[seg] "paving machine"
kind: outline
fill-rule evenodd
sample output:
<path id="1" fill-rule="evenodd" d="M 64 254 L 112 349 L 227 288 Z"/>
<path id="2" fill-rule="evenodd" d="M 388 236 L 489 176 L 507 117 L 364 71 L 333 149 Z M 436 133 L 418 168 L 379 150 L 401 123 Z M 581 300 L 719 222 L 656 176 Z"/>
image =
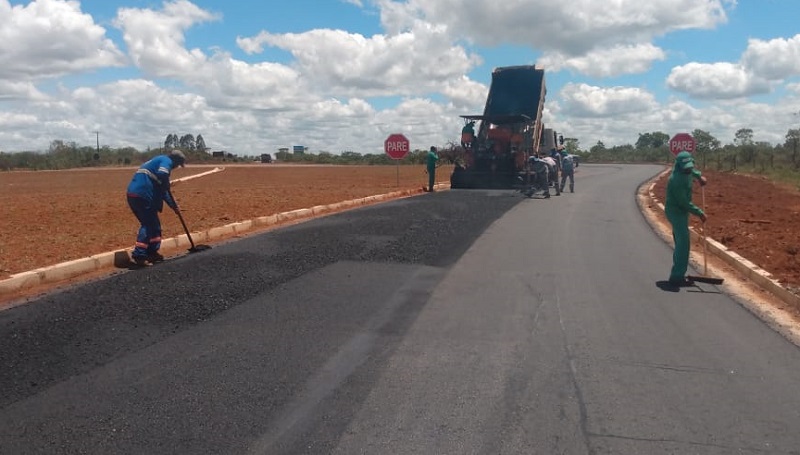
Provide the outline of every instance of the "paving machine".
<path id="1" fill-rule="evenodd" d="M 526 164 L 530 156 L 540 152 L 543 140 L 542 112 L 546 94 L 544 71 L 532 65 L 495 68 L 492 74 L 492 79 L 483 115 L 462 115 L 466 125 L 462 131 L 461 146 L 463 159 L 457 162 L 451 177 L 451 188 L 514 188 L 519 186 L 521 176 L 526 174 Z M 475 122 L 480 122 L 476 133 Z"/>

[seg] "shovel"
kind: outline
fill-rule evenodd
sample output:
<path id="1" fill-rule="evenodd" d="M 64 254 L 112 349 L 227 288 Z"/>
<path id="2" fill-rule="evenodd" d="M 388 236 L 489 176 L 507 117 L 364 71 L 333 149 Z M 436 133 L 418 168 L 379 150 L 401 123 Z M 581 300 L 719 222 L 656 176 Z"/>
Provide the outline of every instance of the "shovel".
<path id="1" fill-rule="evenodd" d="M 207 250 L 212 247 L 208 245 L 195 245 L 189 231 L 184 219 L 180 210 L 179 209 L 174 212 L 177 214 L 186 234 L 191 246 L 188 250 L 188 252 L 193 253 L 202 251 Z M 175 200 L 173 196 L 173 201 Z"/>
<path id="2" fill-rule="evenodd" d="M 705 220 L 701 226 L 701 235 L 703 247 L 703 276 L 687 276 L 687 278 L 693 281 L 719 285 L 723 283 L 724 279 L 721 278 L 709 277 L 707 267 L 707 242 L 705 232 Z M 701 186 L 702 206 L 704 213 L 705 211 L 705 199 L 704 186 Z"/>

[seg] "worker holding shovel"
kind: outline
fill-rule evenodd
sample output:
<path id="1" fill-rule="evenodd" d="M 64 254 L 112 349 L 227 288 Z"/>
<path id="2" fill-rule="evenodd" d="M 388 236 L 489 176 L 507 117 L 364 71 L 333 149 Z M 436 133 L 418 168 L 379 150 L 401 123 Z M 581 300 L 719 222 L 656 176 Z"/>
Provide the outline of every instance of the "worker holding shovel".
<path id="1" fill-rule="evenodd" d="M 674 244 L 673 263 L 669 278 L 669 284 L 676 286 L 685 286 L 694 284 L 691 280 L 686 278 L 690 249 L 689 214 L 697 216 L 705 223 L 707 217 L 703 210 L 692 202 L 692 184 L 694 179 L 698 180 L 702 187 L 708 182 L 694 166 L 694 159 L 690 153 L 685 150 L 677 154 L 674 167 L 668 182 L 666 192 L 665 213 L 667 218 L 672 226 Z"/>
<path id="2" fill-rule="evenodd" d="M 185 166 L 185 156 L 180 150 L 173 150 L 170 154 L 157 156 L 143 164 L 135 173 L 127 189 L 127 201 L 131 210 L 140 223 L 135 246 L 131 256 L 136 265 L 144 266 L 163 261 L 163 256 L 159 254 L 162 231 L 158 213 L 162 211 L 164 202 L 178 214 L 180 213 L 178 206 L 170 192 L 170 173 L 176 166 Z"/>

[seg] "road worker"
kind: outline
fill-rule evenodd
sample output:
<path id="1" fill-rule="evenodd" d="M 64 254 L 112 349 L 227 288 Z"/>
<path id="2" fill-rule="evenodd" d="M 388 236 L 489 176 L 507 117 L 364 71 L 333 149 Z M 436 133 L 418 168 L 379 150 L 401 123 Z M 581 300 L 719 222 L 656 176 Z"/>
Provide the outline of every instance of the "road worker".
<path id="1" fill-rule="evenodd" d="M 471 149 L 474 140 L 475 134 L 474 127 L 475 123 L 474 119 L 466 122 L 465 126 L 462 128 L 461 143 L 462 148 L 467 149 Z"/>
<path id="2" fill-rule="evenodd" d="M 172 151 L 167 155 L 159 155 L 144 163 L 135 173 L 127 189 L 127 201 L 130 208 L 140 223 L 132 258 L 137 265 L 144 266 L 163 261 L 163 256 L 159 253 L 162 231 L 158 213 L 162 211 L 164 202 L 179 215 L 179 209 L 170 192 L 170 173 L 177 166 L 185 167 L 185 155 L 178 149 Z"/>
<path id="3" fill-rule="evenodd" d="M 549 190 L 550 184 L 550 170 L 548 164 L 536 154 L 532 154 L 528 159 L 528 163 L 531 181 L 527 182 L 529 185 L 524 193 L 529 197 L 533 196 L 538 190 L 542 190 L 545 198 L 549 198 L 550 194 Z"/>
<path id="4" fill-rule="evenodd" d="M 428 152 L 427 157 L 428 188 L 427 191 L 430 192 L 434 192 L 435 176 L 436 168 L 439 157 L 435 146 L 431 146 Z"/>
<path id="5" fill-rule="evenodd" d="M 548 178 L 549 182 L 553 185 L 557 196 L 558 196 L 562 193 L 558 184 L 558 172 L 559 166 L 556 160 L 550 156 L 546 156 L 540 159 L 547 164 L 548 170 Z"/>
<path id="6" fill-rule="evenodd" d="M 560 191 L 563 192 L 564 191 L 567 178 L 569 178 L 569 184 L 570 192 L 574 194 L 574 171 L 575 165 L 574 156 L 570 154 L 565 150 L 562 149 L 561 152 L 560 163 L 561 161 L 561 174 Z"/>
<path id="7" fill-rule="evenodd" d="M 690 248 L 689 214 L 697 216 L 705 223 L 707 218 L 703 210 L 692 202 L 692 184 L 694 179 L 698 180 L 702 187 L 708 182 L 694 166 L 694 158 L 689 152 L 683 151 L 677 154 L 672 173 L 668 181 L 666 193 L 665 212 L 667 218 L 672 226 L 674 243 L 673 262 L 669 278 L 669 284 L 676 286 L 687 286 L 693 283 L 685 277 L 688 267 Z"/>

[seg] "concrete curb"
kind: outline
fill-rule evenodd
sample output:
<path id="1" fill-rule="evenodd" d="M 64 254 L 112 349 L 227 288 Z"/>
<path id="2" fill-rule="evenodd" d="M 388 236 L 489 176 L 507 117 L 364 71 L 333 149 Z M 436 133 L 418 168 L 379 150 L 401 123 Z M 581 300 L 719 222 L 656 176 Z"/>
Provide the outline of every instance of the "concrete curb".
<path id="1" fill-rule="evenodd" d="M 206 231 L 191 232 L 190 234 L 195 244 L 232 237 L 256 230 L 303 220 L 395 199 L 424 194 L 421 190 L 400 190 L 394 192 L 301 209 L 265 216 L 212 228 Z M 126 267 L 130 262 L 129 249 L 121 249 L 112 251 L 15 274 L 6 279 L 0 281 L 0 296 L 9 295 L 44 285 L 53 284 L 113 266 Z M 165 250 L 187 248 L 192 245 L 186 233 L 174 237 L 163 239 L 162 246 Z M 437 183 L 435 189 L 449 189 L 449 184 Z"/>

